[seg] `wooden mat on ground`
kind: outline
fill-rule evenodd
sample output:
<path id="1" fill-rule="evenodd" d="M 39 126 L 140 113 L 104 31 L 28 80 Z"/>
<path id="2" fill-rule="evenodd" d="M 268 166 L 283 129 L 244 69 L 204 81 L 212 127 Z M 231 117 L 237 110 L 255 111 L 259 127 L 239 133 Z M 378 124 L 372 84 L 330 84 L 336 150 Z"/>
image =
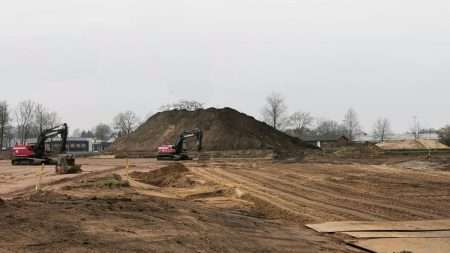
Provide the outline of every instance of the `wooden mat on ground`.
<path id="1" fill-rule="evenodd" d="M 450 238 L 391 238 L 387 239 L 378 239 L 364 240 L 349 244 L 368 250 L 372 252 L 381 253 L 406 252 L 421 253 L 450 253 Z"/>
<path id="2" fill-rule="evenodd" d="M 450 231 L 417 231 L 405 232 L 389 231 L 385 232 L 381 231 L 375 231 L 373 232 L 343 232 L 343 234 L 356 238 L 360 239 L 375 238 L 450 238 Z"/>
<path id="3" fill-rule="evenodd" d="M 318 232 L 324 233 L 343 232 L 371 231 L 439 231 L 450 230 L 450 219 L 446 219 L 444 220 L 427 220 L 417 221 L 387 222 L 383 221 L 379 222 L 360 222 L 356 221 L 338 222 L 330 222 L 321 224 L 317 224 L 307 225 L 306 226 Z"/>

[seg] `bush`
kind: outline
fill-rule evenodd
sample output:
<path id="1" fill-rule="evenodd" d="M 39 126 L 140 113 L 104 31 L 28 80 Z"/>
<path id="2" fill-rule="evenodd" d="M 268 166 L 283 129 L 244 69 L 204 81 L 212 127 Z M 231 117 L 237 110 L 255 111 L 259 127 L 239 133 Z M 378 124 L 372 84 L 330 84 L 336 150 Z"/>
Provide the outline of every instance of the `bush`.
<path id="1" fill-rule="evenodd" d="M 450 146 L 450 125 L 447 125 L 447 126 L 439 130 L 439 133 L 440 141 L 445 144 Z"/>

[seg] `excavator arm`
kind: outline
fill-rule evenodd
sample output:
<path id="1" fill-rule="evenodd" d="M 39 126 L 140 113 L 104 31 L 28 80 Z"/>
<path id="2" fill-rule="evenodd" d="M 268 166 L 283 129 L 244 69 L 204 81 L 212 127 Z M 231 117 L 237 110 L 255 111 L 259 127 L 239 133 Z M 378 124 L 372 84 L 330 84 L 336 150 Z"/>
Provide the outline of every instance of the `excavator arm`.
<path id="1" fill-rule="evenodd" d="M 179 135 L 176 142 L 174 146 L 176 150 L 176 153 L 179 154 L 183 152 L 184 144 L 184 142 L 188 139 L 193 138 L 195 137 L 197 141 L 197 147 L 198 151 L 201 151 L 202 149 L 203 132 L 199 129 L 197 128 L 198 129 L 187 130 L 183 131 L 183 133 Z"/>
<path id="2" fill-rule="evenodd" d="M 68 132 L 68 127 L 66 123 L 65 123 L 58 126 L 48 129 L 44 130 L 39 136 L 37 142 L 38 143 L 34 146 L 33 150 L 37 157 L 43 157 L 45 154 L 45 142 L 49 139 L 56 137 L 56 136 L 60 135 L 61 139 L 61 145 L 60 149 L 58 153 L 62 154 L 66 152 L 66 147 Z"/>

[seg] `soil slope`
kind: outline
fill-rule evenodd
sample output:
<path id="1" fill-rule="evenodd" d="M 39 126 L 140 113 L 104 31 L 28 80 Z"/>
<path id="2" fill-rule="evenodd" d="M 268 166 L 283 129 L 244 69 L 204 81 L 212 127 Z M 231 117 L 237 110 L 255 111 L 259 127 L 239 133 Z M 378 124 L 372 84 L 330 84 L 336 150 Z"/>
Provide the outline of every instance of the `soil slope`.
<path id="1" fill-rule="evenodd" d="M 298 139 L 276 130 L 264 123 L 259 121 L 252 117 L 230 108 L 219 109 L 213 108 L 194 111 L 176 110 L 157 113 L 127 138 L 119 138 L 112 146 L 112 151 L 142 151 L 157 152 L 157 147 L 163 144 L 173 144 L 180 133 L 184 130 L 199 128 L 204 132 L 203 145 L 204 151 L 227 150 L 270 149 L 289 151 L 295 151 L 308 146 Z"/>
<path id="2" fill-rule="evenodd" d="M 410 149 L 448 149 L 449 147 L 444 144 L 443 144 L 436 140 L 431 140 L 420 139 L 416 140 L 389 140 L 382 143 L 377 144 L 377 146 L 385 150 L 389 150 Z"/>

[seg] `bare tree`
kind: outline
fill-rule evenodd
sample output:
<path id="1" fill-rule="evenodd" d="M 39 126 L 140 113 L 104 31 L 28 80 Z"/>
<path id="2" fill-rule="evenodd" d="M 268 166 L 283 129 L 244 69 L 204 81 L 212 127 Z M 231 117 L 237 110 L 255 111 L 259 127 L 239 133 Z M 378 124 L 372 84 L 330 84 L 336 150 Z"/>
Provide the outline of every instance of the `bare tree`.
<path id="1" fill-rule="evenodd" d="M 38 134 L 42 132 L 43 130 L 54 127 L 55 126 L 60 123 L 59 117 L 58 116 L 56 112 L 49 112 L 49 111 L 44 105 L 40 104 L 36 104 L 35 107 L 34 118 L 35 116 L 35 123 L 37 127 L 38 131 Z"/>
<path id="2" fill-rule="evenodd" d="M 99 140 L 105 141 L 109 139 L 110 138 L 112 134 L 112 130 L 110 126 L 106 124 L 101 123 L 95 127 L 95 138 Z"/>
<path id="3" fill-rule="evenodd" d="M 167 104 L 160 107 L 160 111 L 180 110 L 194 111 L 197 110 L 202 109 L 204 108 L 204 104 L 197 101 L 191 100 L 179 100 L 178 102 L 170 104 Z"/>
<path id="4" fill-rule="evenodd" d="M 74 129 L 71 134 L 71 137 L 80 138 L 82 133 L 80 129 L 78 128 L 76 129 Z"/>
<path id="5" fill-rule="evenodd" d="M 344 126 L 333 120 L 323 119 L 319 119 L 317 125 L 317 126 L 312 132 L 312 133 L 315 137 L 324 138 L 334 138 L 339 137 L 345 134 L 346 130 L 345 130 Z"/>
<path id="6" fill-rule="evenodd" d="M 35 104 L 34 102 L 30 100 L 26 100 L 19 103 L 15 111 L 15 116 L 17 124 L 18 137 L 20 142 L 20 143 L 25 144 L 26 140 L 30 137 L 33 123 Z"/>
<path id="7" fill-rule="evenodd" d="M 385 138 L 390 135 L 392 134 L 391 126 L 390 123 L 389 119 L 385 118 L 379 118 L 375 123 L 373 130 L 373 136 L 382 142 L 384 142 Z"/>
<path id="8" fill-rule="evenodd" d="M 50 128 L 52 128 L 60 124 L 61 124 L 61 118 L 59 116 L 56 112 L 50 112 L 48 115 L 48 120 L 47 118 L 48 122 L 47 120 L 48 126 Z"/>
<path id="9" fill-rule="evenodd" d="M 443 128 L 439 130 L 438 134 L 439 134 L 440 141 L 445 144 L 450 146 L 450 125 L 448 125 Z"/>
<path id="10" fill-rule="evenodd" d="M 47 129 L 47 115 L 48 113 L 46 108 L 41 104 L 35 104 L 34 112 L 35 122 L 35 123 L 37 127 L 37 134 L 39 134 L 45 129 Z"/>
<path id="11" fill-rule="evenodd" d="M 263 113 L 264 121 L 273 127 L 273 128 L 278 129 L 282 128 L 282 127 L 285 122 L 285 115 L 287 110 L 287 106 L 286 106 L 284 97 L 280 94 L 274 92 L 266 98 L 266 105 L 263 109 Z"/>
<path id="12" fill-rule="evenodd" d="M 9 147 L 12 143 L 12 142 L 15 138 L 17 135 L 17 128 L 11 125 L 7 125 L 9 126 L 5 129 L 5 141 L 6 147 Z"/>
<path id="13" fill-rule="evenodd" d="M 311 126 L 314 120 L 310 113 L 298 111 L 298 112 L 293 113 L 289 118 L 289 125 L 293 128 L 294 132 L 297 137 L 301 137 L 304 133 L 305 129 Z"/>
<path id="14" fill-rule="evenodd" d="M 9 115 L 8 104 L 4 101 L 0 101 L 0 152 L 3 147 L 4 147 L 5 141 L 5 140 L 8 136 L 9 130 L 9 123 L 10 119 Z"/>
<path id="15" fill-rule="evenodd" d="M 356 111 L 352 108 L 350 108 L 345 115 L 343 123 L 343 125 L 345 129 L 345 133 L 350 140 L 351 141 L 352 141 L 361 133 L 361 129 L 360 125 Z"/>
<path id="16" fill-rule="evenodd" d="M 118 136 L 123 136 L 128 135 L 138 127 L 140 121 L 138 117 L 134 112 L 130 111 L 125 111 L 127 112 L 120 113 L 114 118 L 113 123 L 114 129 L 118 132 Z"/>
<path id="17" fill-rule="evenodd" d="M 95 133 L 94 135 L 95 129 L 93 130 L 83 130 L 81 133 L 80 137 L 85 138 L 95 138 Z"/>
<path id="18" fill-rule="evenodd" d="M 413 118 L 413 122 L 411 127 L 410 130 L 413 135 L 415 140 L 419 139 L 422 131 L 421 124 L 417 117 L 415 115 Z"/>

